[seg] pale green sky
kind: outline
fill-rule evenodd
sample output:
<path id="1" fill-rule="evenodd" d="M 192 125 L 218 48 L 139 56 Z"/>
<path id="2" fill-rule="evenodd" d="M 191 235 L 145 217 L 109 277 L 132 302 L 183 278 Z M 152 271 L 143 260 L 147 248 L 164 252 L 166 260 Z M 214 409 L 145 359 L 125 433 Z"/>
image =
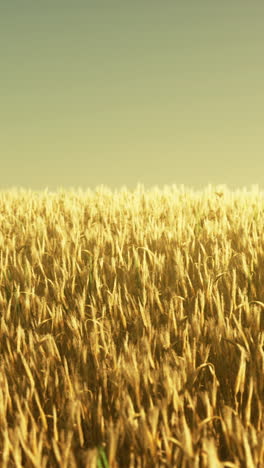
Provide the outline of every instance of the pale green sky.
<path id="1" fill-rule="evenodd" d="M 51 0 L 42 1 L 0 0 L 0 155 L 1 161 L 0 188 L 23 187 L 35 189 L 66 187 L 92 188 L 102 184 L 112 188 L 126 187 L 134 188 L 139 181 L 147 187 L 175 184 L 199 187 L 209 184 L 227 184 L 230 188 L 258 184 L 263 188 L 264 152 L 264 3 L 241 0 L 204 1 L 112 0 Z"/>

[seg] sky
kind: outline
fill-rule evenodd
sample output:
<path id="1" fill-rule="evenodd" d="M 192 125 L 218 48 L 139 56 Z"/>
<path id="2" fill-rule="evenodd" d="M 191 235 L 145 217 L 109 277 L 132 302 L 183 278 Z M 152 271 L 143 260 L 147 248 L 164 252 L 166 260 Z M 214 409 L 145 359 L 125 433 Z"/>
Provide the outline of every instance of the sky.
<path id="1" fill-rule="evenodd" d="M 0 189 L 20 187 L 36 190 L 64 188 L 93 189 L 101 184 L 115 190 L 124 186 L 133 190 L 139 182 L 146 188 L 175 184 L 195 188 L 223 184 L 232 189 L 257 184 L 263 189 L 264 157 L 264 3 L 259 1 L 235 0 L 187 0 L 48 0 L 42 1 L 0 0 Z"/>

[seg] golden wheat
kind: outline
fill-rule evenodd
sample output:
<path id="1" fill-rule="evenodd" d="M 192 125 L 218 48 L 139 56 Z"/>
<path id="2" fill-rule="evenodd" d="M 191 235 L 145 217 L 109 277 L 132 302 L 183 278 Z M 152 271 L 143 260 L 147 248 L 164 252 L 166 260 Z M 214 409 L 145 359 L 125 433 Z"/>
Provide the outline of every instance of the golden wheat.
<path id="1" fill-rule="evenodd" d="M 103 187 L 88 192 L 60 191 L 56 193 L 17 190 L 0 192 L 0 466 L 5 467 L 175 467 L 264 467 L 264 268 L 264 198 L 258 190 L 230 192 L 226 187 L 209 187 L 199 192 L 173 186 L 146 191 L 140 186 L 133 193 L 126 190 L 114 193 Z"/>

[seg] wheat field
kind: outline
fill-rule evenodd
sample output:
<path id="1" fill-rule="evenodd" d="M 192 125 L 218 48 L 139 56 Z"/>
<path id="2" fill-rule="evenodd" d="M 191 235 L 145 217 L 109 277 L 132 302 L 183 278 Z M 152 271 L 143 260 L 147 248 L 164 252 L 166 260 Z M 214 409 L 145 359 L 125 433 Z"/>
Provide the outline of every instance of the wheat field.
<path id="1" fill-rule="evenodd" d="M 199 191 L 173 186 L 146 191 L 140 185 L 132 192 L 124 188 L 114 192 L 102 186 L 93 191 L 60 190 L 55 193 L 13 189 L 0 192 L 0 467 L 81 467 L 96 468 L 119 467 L 211 467 L 264 467 L 264 198 L 258 189 L 234 191 L 211 186 Z"/>

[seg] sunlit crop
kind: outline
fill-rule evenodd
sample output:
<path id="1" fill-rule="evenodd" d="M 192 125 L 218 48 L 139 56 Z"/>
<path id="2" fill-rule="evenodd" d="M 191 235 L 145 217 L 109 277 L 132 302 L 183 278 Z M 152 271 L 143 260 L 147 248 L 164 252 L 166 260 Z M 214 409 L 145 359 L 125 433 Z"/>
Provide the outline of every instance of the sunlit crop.
<path id="1" fill-rule="evenodd" d="M 225 187 L 209 187 L 199 192 L 173 186 L 148 191 L 140 186 L 133 192 L 125 189 L 113 192 L 104 187 L 85 192 L 79 191 L 38 192 L 13 190 L 0 192 L 0 467 L 127 467 L 263 467 L 264 460 L 264 197 L 258 189 L 232 192 Z"/>

